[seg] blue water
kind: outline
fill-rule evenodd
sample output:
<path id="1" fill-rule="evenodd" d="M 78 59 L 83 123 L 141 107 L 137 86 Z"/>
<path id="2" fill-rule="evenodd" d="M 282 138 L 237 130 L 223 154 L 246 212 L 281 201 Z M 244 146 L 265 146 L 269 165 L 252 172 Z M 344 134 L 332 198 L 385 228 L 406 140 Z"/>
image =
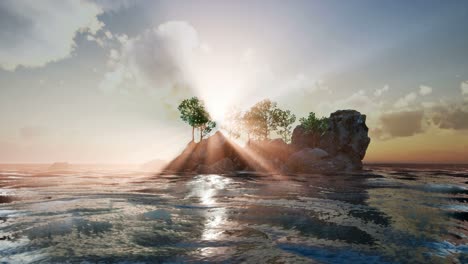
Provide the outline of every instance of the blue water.
<path id="1" fill-rule="evenodd" d="M 236 263 L 240 262 L 255 263 L 468 263 L 468 166 L 430 165 L 368 165 L 362 173 L 329 175 L 276 175 L 256 174 L 228 175 L 160 176 L 144 172 L 120 169 L 77 168 L 64 172 L 48 172 L 35 168 L 0 168 L 0 263 L 194 263 L 213 262 Z"/>

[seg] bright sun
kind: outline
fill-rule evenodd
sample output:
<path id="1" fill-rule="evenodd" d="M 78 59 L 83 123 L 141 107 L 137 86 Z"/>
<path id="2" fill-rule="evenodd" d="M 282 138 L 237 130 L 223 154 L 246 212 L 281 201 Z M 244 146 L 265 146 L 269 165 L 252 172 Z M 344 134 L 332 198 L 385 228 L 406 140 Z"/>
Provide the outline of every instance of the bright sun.
<path id="1" fill-rule="evenodd" d="M 197 75 L 197 93 L 204 101 L 208 111 L 213 119 L 218 122 L 222 123 L 226 112 L 233 104 L 235 104 L 239 97 L 239 93 L 242 87 L 239 78 L 234 78 L 234 73 L 232 70 L 224 68 L 218 69 L 206 68 Z"/>

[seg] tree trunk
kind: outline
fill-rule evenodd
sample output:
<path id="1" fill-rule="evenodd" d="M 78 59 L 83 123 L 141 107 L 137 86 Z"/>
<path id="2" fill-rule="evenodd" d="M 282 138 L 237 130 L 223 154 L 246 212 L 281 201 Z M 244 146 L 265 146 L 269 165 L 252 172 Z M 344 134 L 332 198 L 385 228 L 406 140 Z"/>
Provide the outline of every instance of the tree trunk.
<path id="1" fill-rule="evenodd" d="M 194 142 L 194 132 L 195 128 L 196 127 L 192 126 L 192 142 Z"/>
<path id="2" fill-rule="evenodd" d="M 200 132 L 200 143 L 202 141 L 203 137 L 203 131 L 202 127 L 199 128 Z"/>

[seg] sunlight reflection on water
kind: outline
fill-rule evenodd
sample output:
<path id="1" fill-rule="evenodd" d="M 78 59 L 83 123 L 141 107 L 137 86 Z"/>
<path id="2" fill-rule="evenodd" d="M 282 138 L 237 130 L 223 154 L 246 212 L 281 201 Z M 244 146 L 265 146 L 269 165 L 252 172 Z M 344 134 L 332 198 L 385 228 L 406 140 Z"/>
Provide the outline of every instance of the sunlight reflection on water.
<path id="1" fill-rule="evenodd" d="M 71 172 L 63 176 L 17 172 L 20 178 L 12 180 L 7 173 L 0 173 L 0 185 L 6 196 L 0 204 L 0 254 L 5 263 L 23 263 L 103 262 L 107 263 L 204 262 L 261 262 L 308 263 L 312 262 L 331 263 L 467 263 L 468 243 L 466 174 L 461 170 L 402 169 L 397 167 L 376 167 L 369 171 L 354 175 L 248 176 L 232 177 L 217 175 L 177 176 L 173 175 L 159 176 L 137 172 Z"/>
<path id="2" fill-rule="evenodd" d="M 226 222 L 226 208 L 221 207 L 217 207 L 216 196 L 224 191 L 228 187 L 232 180 L 226 177 L 218 175 L 199 175 L 187 183 L 190 189 L 189 193 L 186 198 L 192 197 L 196 197 L 200 198 L 201 204 L 212 208 L 206 210 L 205 215 L 206 220 L 205 221 L 201 239 L 204 240 L 216 240 L 223 231 L 223 226 Z M 214 250 L 204 250 L 203 252 L 212 254 Z"/>

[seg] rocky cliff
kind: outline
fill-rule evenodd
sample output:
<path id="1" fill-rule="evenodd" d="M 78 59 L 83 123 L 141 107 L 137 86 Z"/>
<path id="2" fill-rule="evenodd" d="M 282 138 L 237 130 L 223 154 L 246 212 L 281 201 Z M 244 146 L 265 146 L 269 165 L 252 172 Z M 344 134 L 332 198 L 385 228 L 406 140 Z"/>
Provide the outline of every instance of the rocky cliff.
<path id="1" fill-rule="evenodd" d="M 328 130 L 320 135 L 316 133 L 307 132 L 303 127 L 298 126 L 294 129 L 292 139 L 292 145 L 299 150 L 307 148 L 317 148 L 323 150 L 330 155 L 325 160 L 335 163 L 340 163 L 345 170 L 362 169 L 362 160 L 364 157 L 370 141 L 368 134 L 368 128 L 365 122 L 367 117 L 354 110 L 340 110 L 331 114 L 329 120 Z"/>
<path id="2" fill-rule="evenodd" d="M 166 166 L 165 172 L 174 173 L 228 173 L 241 170 L 275 173 L 304 173 L 358 170 L 362 168 L 362 162 L 369 144 L 368 129 L 365 123 L 367 117 L 354 110 L 341 110 L 330 114 L 328 130 L 321 134 L 309 132 L 299 125 L 294 129 L 291 144 L 287 144 L 281 139 L 258 141 L 249 141 L 245 147 L 241 147 L 218 131 L 212 136 L 198 143 L 190 142 L 181 154 Z"/>

